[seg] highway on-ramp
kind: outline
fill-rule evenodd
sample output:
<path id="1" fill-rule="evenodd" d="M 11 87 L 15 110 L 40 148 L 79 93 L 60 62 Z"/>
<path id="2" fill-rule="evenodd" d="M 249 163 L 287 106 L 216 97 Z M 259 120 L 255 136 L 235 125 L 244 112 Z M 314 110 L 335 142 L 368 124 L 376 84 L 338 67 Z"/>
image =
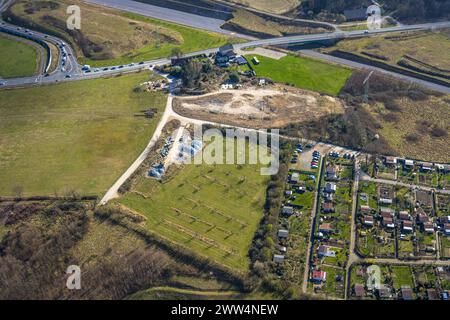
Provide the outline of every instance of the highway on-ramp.
<path id="1" fill-rule="evenodd" d="M 138 71 L 156 65 L 161 65 L 169 63 L 170 59 L 164 58 L 147 61 L 141 61 L 123 65 L 98 68 L 94 68 L 90 70 L 81 71 L 81 66 L 77 63 L 75 51 L 64 41 L 53 36 L 43 34 L 39 32 L 24 29 L 0 20 L 0 31 L 12 32 L 16 35 L 39 41 L 45 41 L 53 43 L 58 47 L 59 55 L 58 68 L 53 73 L 46 75 L 40 75 L 32 77 L 9 79 L 1 82 L 1 88 L 46 84 L 96 78 L 122 73 Z M 357 30 L 348 32 L 339 30 L 335 32 L 327 33 L 291 36 L 249 41 L 244 43 L 234 44 L 235 49 L 242 49 L 252 47 L 284 45 L 290 45 L 342 39 L 367 37 L 375 35 L 396 32 L 409 31 L 432 30 L 450 27 L 450 21 L 432 23 L 411 25 L 404 25 L 374 30 Z M 140 11 L 139 3 L 133 1 L 105 0 L 87 0 L 88 2 L 105 3 L 117 3 L 118 9 L 120 3 L 132 6 L 128 3 L 135 3 L 133 8 L 141 14 L 146 14 Z M 447 87 L 437 85 L 433 83 L 413 78 L 406 79 L 430 88 L 448 93 Z M 191 26 L 196 26 L 198 22 L 208 18 L 198 16 L 190 14 L 186 18 L 185 22 Z M 190 53 L 183 55 L 186 57 L 201 54 L 209 54 L 217 51 L 218 47 Z M 0 3 L 0 13 L 15 1 L 13 0 L 7 0 Z M 179 11 L 170 9 L 162 8 L 166 14 L 172 15 L 177 15 L 181 14 Z M 405 79 L 405 76 L 392 73 L 392 75 Z M 170 20 L 165 16 L 160 16 L 161 19 Z M 328 58 L 328 60 L 333 59 L 339 63 L 338 58 Z M 315 56 L 325 60 L 325 56 L 319 56 Z M 63 62 L 64 52 L 67 60 Z M 145 7 L 149 4 L 143 4 Z"/>

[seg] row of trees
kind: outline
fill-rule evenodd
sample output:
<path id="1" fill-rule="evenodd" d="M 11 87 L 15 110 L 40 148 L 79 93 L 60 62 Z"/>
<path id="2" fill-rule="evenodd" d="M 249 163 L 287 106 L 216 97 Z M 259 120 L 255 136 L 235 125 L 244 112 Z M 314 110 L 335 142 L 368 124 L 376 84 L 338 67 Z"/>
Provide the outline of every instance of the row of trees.
<path id="1" fill-rule="evenodd" d="M 0 206 L 0 217 L 7 215 L 13 217 L 18 213 L 21 219 L 6 218 L 10 231 L 0 240 L 0 299 L 112 299 L 120 299 L 133 292 L 160 284 L 168 278 L 172 269 L 169 265 L 171 261 L 165 253 L 153 246 L 139 245 L 130 246 L 130 250 L 120 253 L 113 252 L 121 245 L 111 243 L 106 252 L 100 247 L 83 246 L 83 251 L 79 252 L 78 244 L 85 239 L 96 225 L 88 213 L 93 207 L 80 202 L 60 202 L 45 206 L 38 205 L 28 209 L 23 205 Z M 81 290 L 67 290 L 66 285 L 66 270 L 69 265 L 79 265 L 81 269 Z M 127 230 L 110 224 L 111 231 L 126 236 Z M 116 241 L 123 241 L 120 236 Z"/>

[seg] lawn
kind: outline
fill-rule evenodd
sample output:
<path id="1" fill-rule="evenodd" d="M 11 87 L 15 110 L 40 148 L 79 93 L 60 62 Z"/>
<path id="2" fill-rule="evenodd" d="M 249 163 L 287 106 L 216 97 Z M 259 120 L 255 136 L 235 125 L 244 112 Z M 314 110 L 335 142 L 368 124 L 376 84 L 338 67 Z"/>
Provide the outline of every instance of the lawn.
<path id="1" fill-rule="evenodd" d="M 278 60 L 256 55 L 257 59 L 261 62 L 257 65 L 252 65 L 258 77 L 267 77 L 277 82 L 284 83 L 288 83 L 300 88 L 311 90 L 335 96 L 339 94 L 352 72 L 350 69 L 331 64 L 324 63 L 313 59 L 289 55 Z M 245 57 L 250 61 L 255 55 L 249 55 Z"/>
<path id="2" fill-rule="evenodd" d="M 373 209 L 377 209 L 378 207 L 378 201 L 377 184 L 373 182 L 369 182 L 365 181 L 360 183 L 359 194 L 359 203 L 362 205 L 368 205 Z M 362 193 L 366 197 L 367 201 L 363 201 L 361 198 Z"/>
<path id="3" fill-rule="evenodd" d="M 4 91 L 0 91 L 0 195 L 7 196 L 22 194 L 27 196 L 36 195 L 64 195 L 73 191 L 82 194 L 102 195 L 137 157 L 149 141 L 165 106 L 166 96 L 160 93 L 134 92 L 133 87 L 149 79 L 149 73 L 136 74 L 105 79 L 88 80 L 41 87 Z M 143 110 L 156 107 L 159 111 L 153 119 L 134 116 Z"/>
<path id="4" fill-rule="evenodd" d="M 144 215 L 147 219 L 145 227 L 153 233 L 179 245 L 199 255 L 209 258 L 217 263 L 222 264 L 238 272 L 247 272 L 249 265 L 248 251 L 255 233 L 264 212 L 265 195 L 268 177 L 260 175 L 259 165 L 186 165 L 163 183 L 143 176 L 139 176 L 132 190 L 116 201 L 131 209 Z"/>
<path id="5" fill-rule="evenodd" d="M 450 259 L 450 237 L 448 236 L 441 235 L 439 238 L 440 239 L 441 255 L 442 258 Z"/>
<path id="6" fill-rule="evenodd" d="M 397 243 L 398 247 L 397 248 L 398 252 L 398 256 L 400 259 L 403 258 L 410 258 L 414 253 L 414 246 L 411 235 L 406 235 L 405 240 L 398 240 Z"/>
<path id="7" fill-rule="evenodd" d="M 344 283 L 345 273 L 343 269 L 325 266 L 321 269 L 327 273 L 327 278 L 323 288 L 324 293 L 333 297 L 343 298 L 344 292 Z M 341 277 L 341 281 L 337 281 L 337 277 Z"/>
<path id="8" fill-rule="evenodd" d="M 61 0 L 51 6 L 45 5 L 44 1 L 21 0 L 12 6 L 9 15 L 18 18 L 22 24 L 33 29 L 37 28 L 56 35 L 71 43 L 75 49 L 80 63 L 95 66 L 115 65 L 170 56 L 173 47 L 178 47 L 185 53 L 220 46 L 235 39 L 222 35 L 195 29 L 134 14 L 85 3 L 79 0 Z M 67 16 L 66 9 L 68 5 L 76 5 L 80 6 L 82 14 L 81 30 L 75 34 L 67 32 L 66 23 Z"/>
<path id="9" fill-rule="evenodd" d="M 365 229 L 366 235 L 357 235 L 357 241 L 356 246 L 359 253 L 366 257 L 388 257 L 392 258 L 395 257 L 395 240 L 391 236 L 391 235 L 385 232 L 380 228 L 380 227 L 376 226 L 369 229 Z M 384 242 L 381 242 L 376 238 L 380 236 L 386 239 Z M 358 229 L 362 229 L 362 226 L 358 224 Z"/>
<path id="10" fill-rule="evenodd" d="M 402 285 L 403 286 L 409 286 L 414 289 L 414 284 L 412 276 L 411 268 L 408 266 L 391 266 L 393 285 L 396 290 L 400 289 Z"/>
<path id="11" fill-rule="evenodd" d="M 39 58 L 39 54 L 35 48 L 24 41 L 13 37 L 0 35 L 0 78 L 10 78 L 30 76 L 37 72 Z"/>

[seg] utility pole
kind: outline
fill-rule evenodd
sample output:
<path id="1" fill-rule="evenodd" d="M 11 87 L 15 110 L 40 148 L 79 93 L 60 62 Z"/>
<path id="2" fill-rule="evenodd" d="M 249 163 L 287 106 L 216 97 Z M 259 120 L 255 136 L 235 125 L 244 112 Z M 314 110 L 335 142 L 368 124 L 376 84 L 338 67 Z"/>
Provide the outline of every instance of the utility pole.
<path id="1" fill-rule="evenodd" d="M 367 76 L 363 82 L 364 90 L 363 102 L 366 103 L 368 103 L 369 95 L 369 80 L 372 75 L 374 72 L 375 71 L 371 71 L 368 76 Z"/>

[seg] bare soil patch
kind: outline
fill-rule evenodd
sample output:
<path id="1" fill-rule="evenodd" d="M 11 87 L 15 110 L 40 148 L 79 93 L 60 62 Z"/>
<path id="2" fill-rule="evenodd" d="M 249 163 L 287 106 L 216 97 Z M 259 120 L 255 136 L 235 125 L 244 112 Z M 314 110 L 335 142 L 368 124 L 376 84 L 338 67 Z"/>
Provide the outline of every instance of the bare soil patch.
<path id="1" fill-rule="evenodd" d="M 341 100 L 335 98 L 304 90 L 282 86 L 272 86 L 258 89 L 253 88 L 231 91 L 221 91 L 197 97 L 186 97 L 174 99 L 173 106 L 175 112 L 187 117 L 245 127 L 260 128 L 277 128 L 286 126 L 290 123 L 294 123 L 318 120 L 325 115 L 344 113 L 344 105 Z"/>

